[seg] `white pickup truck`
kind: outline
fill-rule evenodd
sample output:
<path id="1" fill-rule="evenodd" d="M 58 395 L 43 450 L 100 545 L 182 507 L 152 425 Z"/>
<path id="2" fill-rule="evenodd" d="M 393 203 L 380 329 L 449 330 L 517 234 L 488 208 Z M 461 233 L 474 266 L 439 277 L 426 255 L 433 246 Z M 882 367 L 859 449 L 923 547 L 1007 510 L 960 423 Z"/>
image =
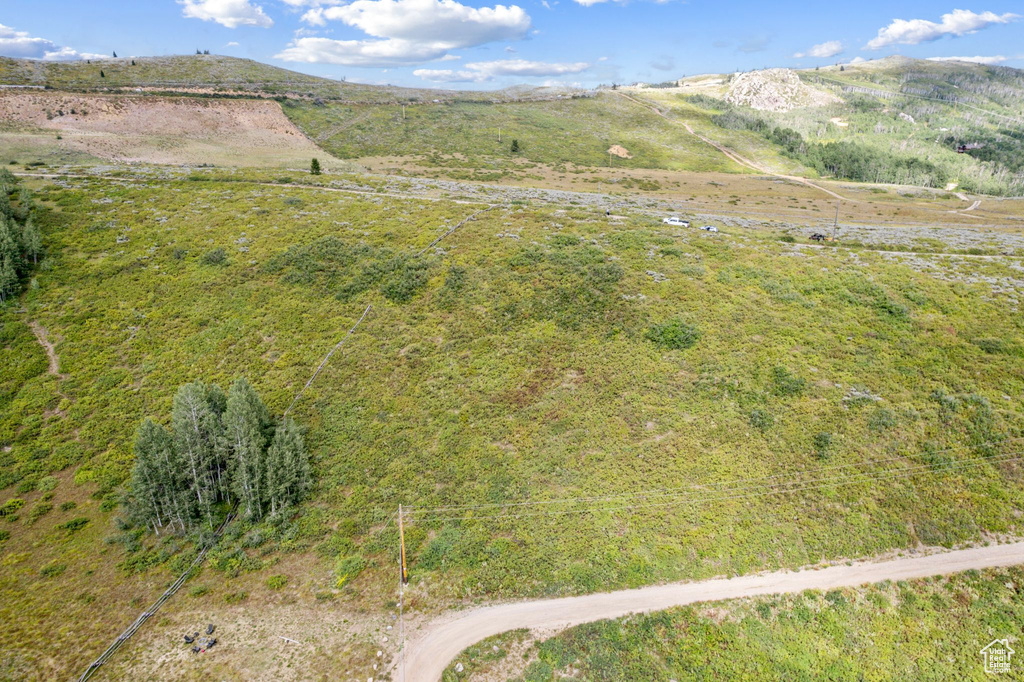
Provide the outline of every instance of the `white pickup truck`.
<path id="1" fill-rule="evenodd" d="M 690 227 L 690 222 L 677 217 L 668 217 L 663 219 L 662 223 L 669 225 L 680 227 Z"/>

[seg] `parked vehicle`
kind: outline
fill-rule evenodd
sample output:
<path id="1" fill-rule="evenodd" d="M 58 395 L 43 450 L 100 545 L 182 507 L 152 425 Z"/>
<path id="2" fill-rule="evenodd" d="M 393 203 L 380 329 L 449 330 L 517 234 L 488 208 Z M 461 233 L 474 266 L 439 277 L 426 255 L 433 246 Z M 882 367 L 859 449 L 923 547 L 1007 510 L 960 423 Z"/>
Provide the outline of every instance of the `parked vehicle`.
<path id="1" fill-rule="evenodd" d="M 690 222 L 677 217 L 669 217 L 663 219 L 663 223 L 669 225 L 680 227 L 690 227 Z"/>
<path id="2" fill-rule="evenodd" d="M 704 231 L 717 233 L 719 231 L 717 227 L 709 225 L 706 225 L 699 228 Z"/>

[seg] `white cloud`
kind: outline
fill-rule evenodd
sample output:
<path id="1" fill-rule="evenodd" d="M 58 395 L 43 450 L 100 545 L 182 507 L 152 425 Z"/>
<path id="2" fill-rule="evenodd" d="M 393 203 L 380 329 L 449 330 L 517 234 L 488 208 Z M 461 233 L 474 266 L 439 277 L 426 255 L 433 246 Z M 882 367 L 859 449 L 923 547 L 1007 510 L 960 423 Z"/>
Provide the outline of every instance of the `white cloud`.
<path id="1" fill-rule="evenodd" d="M 273 21 L 263 10 L 261 6 L 252 4 L 249 0 L 178 0 L 179 4 L 183 5 L 182 15 L 187 18 L 196 18 L 205 21 L 213 21 L 226 27 L 233 28 L 240 26 L 254 26 L 266 28 L 273 26 Z"/>
<path id="2" fill-rule="evenodd" d="M 801 52 L 793 54 L 794 58 L 814 57 L 815 58 L 829 58 L 840 54 L 845 50 L 841 41 L 829 41 L 815 45 L 805 53 Z"/>
<path id="3" fill-rule="evenodd" d="M 236 47 L 240 45 L 237 41 L 231 41 L 225 44 L 226 47 Z"/>
<path id="4" fill-rule="evenodd" d="M 949 57 L 935 57 L 927 58 L 927 60 L 940 62 L 949 61 L 969 62 L 978 64 L 989 65 L 999 64 L 1008 60 L 1009 58 L 1005 56 L 951 56 Z"/>
<path id="5" fill-rule="evenodd" d="M 988 11 L 979 14 L 969 10 L 954 9 L 953 12 L 942 15 L 940 23 L 919 19 L 908 20 L 896 19 L 889 25 L 879 30 L 878 35 L 865 46 L 866 49 L 877 49 L 896 44 L 914 45 L 939 39 L 945 36 L 960 36 L 974 32 L 995 24 L 1007 24 L 1021 17 L 1010 12 L 1000 15 Z"/>
<path id="6" fill-rule="evenodd" d="M 373 67 L 400 66 L 426 62 L 444 57 L 448 48 L 402 40 L 351 40 L 345 41 L 314 37 L 304 37 L 296 40 L 274 58 L 286 61 L 312 63 L 326 63 L 352 66 Z"/>
<path id="7" fill-rule="evenodd" d="M 439 69 L 418 69 L 413 72 L 415 76 L 434 82 L 485 82 L 500 76 L 531 77 L 555 76 L 580 73 L 590 68 L 590 64 L 585 62 L 565 63 L 552 63 L 513 59 L 470 63 L 466 64 L 464 69 L 459 70 Z"/>
<path id="8" fill-rule="evenodd" d="M 324 11 L 322 8 L 312 8 L 302 15 L 301 20 L 307 23 L 318 26 L 322 26 L 327 25 L 323 15 Z"/>
<path id="9" fill-rule="evenodd" d="M 72 48 L 65 46 L 61 46 L 45 38 L 33 37 L 24 31 L 18 31 L 11 27 L 0 24 L 0 52 L 3 56 L 51 61 L 69 61 L 83 59 L 105 59 L 109 56 L 90 53 L 82 53 Z"/>
<path id="10" fill-rule="evenodd" d="M 443 58 L 449 50 L 476 46 L 491 42 L 523 39 L 531 27 L 530 17 L 523 9 L 515 5 L 474 8 L 452 0 L 356 0 L 348 5 L 312 9 L 303 15 L 303 20 L 316 25 L 326 25 L 327 21 L 338 21 L 361 30 L 375 40 L 336 40 L 325 38 L 298 38 L 274 58 L 288 61 L 366 66 L 394 66 L 430 61 Z"/>

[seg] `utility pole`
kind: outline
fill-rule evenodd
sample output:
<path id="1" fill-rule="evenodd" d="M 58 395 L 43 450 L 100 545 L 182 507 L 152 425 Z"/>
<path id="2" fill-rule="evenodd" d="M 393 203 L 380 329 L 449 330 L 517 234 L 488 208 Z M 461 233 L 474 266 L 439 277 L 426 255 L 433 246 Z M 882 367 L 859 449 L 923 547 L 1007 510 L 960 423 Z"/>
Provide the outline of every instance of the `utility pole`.
<path id="1" fill-rule="evenodd" d="M 402 118 L 404 122 L 406 119 L 406 105 L 403 104 L 402 107 Z"/>
<path id="2" fill-rule="evenodd" d="M 400 561 L 401 581 L 403 585 L 408 583 L 406 560 L 404 541 L 403 513 L 402 506 L 400 503 L 399 507 L 398 516 L 400 535 L 400 552 L 401 556 Z"/>
<path id="3" fill-rule="evenodd" d="M 498 139 L 499 145 L 501 142 L 501 129 L 499 126 L 498 131 Z"/>
<path id="4" fill-rule="evenodd" d="M 836 210 L 835 220 L 833 230 L 833 237 L 832 241 L 835 242 L 837 236 L 838 220 L 840 203 L 841 202 L 837 201 Z"/>

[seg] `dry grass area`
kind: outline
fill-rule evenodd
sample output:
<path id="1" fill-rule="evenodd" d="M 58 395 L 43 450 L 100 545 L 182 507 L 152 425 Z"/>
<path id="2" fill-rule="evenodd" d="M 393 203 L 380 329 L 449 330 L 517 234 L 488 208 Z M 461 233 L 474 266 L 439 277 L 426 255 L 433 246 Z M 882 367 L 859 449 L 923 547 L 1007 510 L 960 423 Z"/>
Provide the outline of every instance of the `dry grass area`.
<path id="1" fill-rule="evenodd" d="M 146 97 L 34 93 L 6 93 L 0 96 L 0 145 L 15 147 L 26 134 L 55 141 L 57 147 L 113 161 L 183 165 L 210 164 L 236 166 L 276 167 L 307 163 L 316 155 L 327 168 L 338 164 L 302 134 L 283 114 L 278 102 L 247 100 L 218 100 L 180 97 Z"/>

